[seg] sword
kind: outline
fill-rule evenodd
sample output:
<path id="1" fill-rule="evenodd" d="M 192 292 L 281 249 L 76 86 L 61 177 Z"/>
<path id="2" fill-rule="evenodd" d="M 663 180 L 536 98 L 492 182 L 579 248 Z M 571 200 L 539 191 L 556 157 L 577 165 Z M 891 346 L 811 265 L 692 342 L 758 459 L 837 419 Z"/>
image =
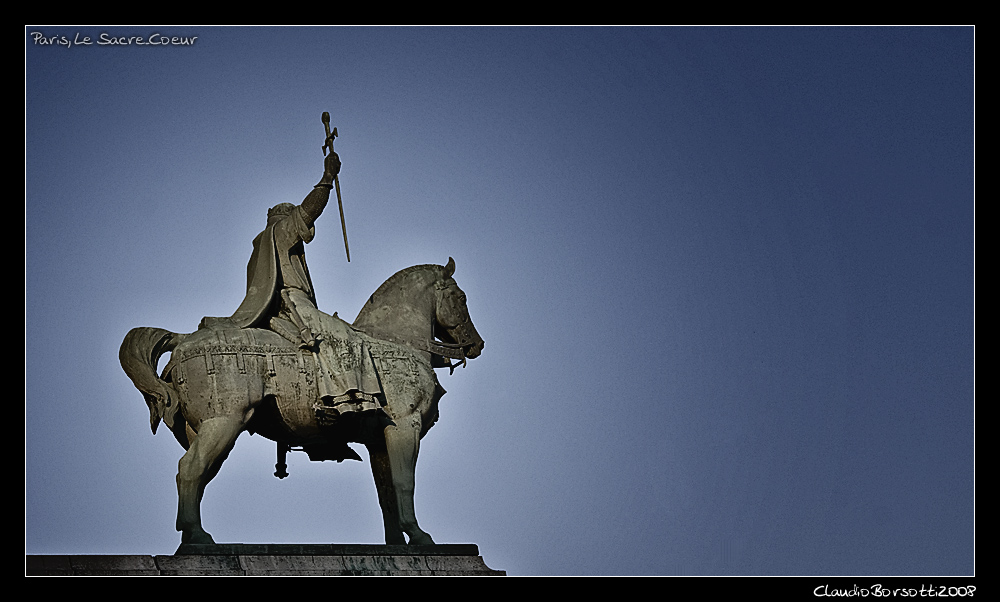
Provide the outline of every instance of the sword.
<path id="1" fill-rule="evenodd" d="M 328 112 L 323 112 L 322 117 L 326 133 L 326 138 L 322 148 L 325 157 L 327 153 L 327 147 L 333 153 L 333 141 L 338 135 L 336 126 L 331 133 L 330 127 L 330 116 Z M 350 255 L 345 220 L 338 174 L 334 178 L 338 201 L 347 257 L 347 261 L 350 262 Z"/>

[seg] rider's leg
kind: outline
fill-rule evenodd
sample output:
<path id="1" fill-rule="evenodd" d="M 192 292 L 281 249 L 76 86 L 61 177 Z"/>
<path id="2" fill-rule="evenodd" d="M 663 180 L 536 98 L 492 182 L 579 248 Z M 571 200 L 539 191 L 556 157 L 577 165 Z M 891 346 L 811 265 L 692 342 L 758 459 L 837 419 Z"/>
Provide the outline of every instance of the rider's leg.
<path id="1" fill-rule="evenodd" d="M 302 316 L 302 310 L 316 309 L 314 305 L 304 292 L 297 289 L 286 288 L 281 291 L 284 312 L 298 330 L 302 348 L 315 348 L 317 343 L 314 334 L 305 321 Z"/>

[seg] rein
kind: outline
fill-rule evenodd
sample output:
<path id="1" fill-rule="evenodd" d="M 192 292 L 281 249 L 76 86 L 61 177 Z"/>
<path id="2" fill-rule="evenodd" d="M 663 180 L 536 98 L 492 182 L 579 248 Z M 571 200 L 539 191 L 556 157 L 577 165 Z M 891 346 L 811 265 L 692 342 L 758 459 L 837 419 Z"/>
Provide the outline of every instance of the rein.
<path id="1" fill-rule="evenodd" d="M 455 368 L 460 366 L 464 367 L 467 363 L 467 358 L 464 352 L 463 343 L 446 343 L 436 340 L 412 339 L 395 336 L 373 329 L 363 329 L 352 325 L 353 329 L 372 337 L 411 347 L 415 349 L 450 359 L 462 360 L 458 363 L 449 363 L 440 367 L 448 367 L 452 375 Z"/>
<path id="2" fill-rule="evenodd" d="M 454 344 L 449 344 L 434 340 L 427 342 L 428 349 L 431 353 L 452 359 L 460 359 L 462 362 L 453 364 L 449 361 L 444 367 L 449 367 L 449 375 L 452 375 L 456 367 L 460 366 L 464 368 L 467 364 L 467 359 L 465 355 L 463 345 L 458 343 Z"/>

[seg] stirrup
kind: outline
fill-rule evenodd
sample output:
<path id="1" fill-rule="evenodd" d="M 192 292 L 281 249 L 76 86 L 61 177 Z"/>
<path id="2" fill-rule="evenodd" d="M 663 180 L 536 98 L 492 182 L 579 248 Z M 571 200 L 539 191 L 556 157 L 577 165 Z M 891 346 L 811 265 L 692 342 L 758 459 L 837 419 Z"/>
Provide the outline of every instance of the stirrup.
<path id="1" fill-rule="evenodd" d="M 308 327 L 303 327 L 300 331 L 300 337 L 302 342 L 299 344 L 299 348 L 304 349 L 316 349 L 318 342 Z"/>

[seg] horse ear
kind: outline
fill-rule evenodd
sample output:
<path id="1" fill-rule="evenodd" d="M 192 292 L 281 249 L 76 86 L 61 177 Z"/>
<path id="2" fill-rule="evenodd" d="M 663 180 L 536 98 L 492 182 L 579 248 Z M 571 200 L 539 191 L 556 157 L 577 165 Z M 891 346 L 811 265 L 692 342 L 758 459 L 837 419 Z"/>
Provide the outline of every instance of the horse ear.
<path id="1" fill-rule="evenodd" d="M 449 260 L 446 266 L 444 266 L 444 278 L 450 278 L 454 275 L 455 271 L 455 262 L 453 258 L 449 257 Z"/>

